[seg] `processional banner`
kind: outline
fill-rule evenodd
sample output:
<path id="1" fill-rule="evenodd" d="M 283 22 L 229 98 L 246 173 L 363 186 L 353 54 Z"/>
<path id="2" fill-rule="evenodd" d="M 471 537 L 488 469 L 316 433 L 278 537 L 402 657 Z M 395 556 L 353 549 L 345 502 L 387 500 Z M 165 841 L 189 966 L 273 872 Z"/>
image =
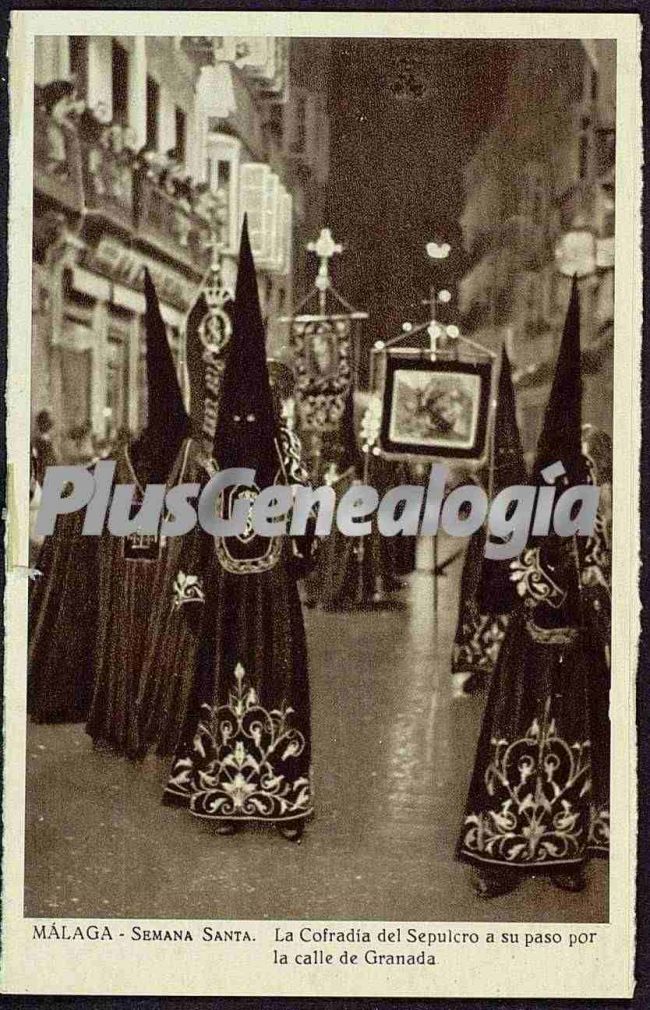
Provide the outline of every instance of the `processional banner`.
<path id="1" fill-rule="evenodd" d="M 351 389 L 353 374 L 351 355 L 351 318 L 326 317 L 308 320 L 297 317 L 292 322 L 292 338 L 297 395 L 302 429 L 325 432 L 336 430 L 342 421 L 346 401 Z"/>

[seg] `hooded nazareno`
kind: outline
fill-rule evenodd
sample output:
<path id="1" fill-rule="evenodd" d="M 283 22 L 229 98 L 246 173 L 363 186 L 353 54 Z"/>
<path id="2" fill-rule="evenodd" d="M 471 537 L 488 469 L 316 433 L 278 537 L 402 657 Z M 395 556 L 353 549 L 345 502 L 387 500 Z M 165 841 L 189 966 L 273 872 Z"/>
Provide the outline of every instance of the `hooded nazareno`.
<path id="1" fill-rule="evenodd" d="M 515 601 L 515 589 L 511 580 L 509 562 L 485 559 L 485 549 L 487 532 L 484 524 L 471 537 L 466 549 L 461 580 L 458 617 L 452 656 L 452 673 L 474 673 L 472 688 L 479 685 L 481 677 L 493 669 L 504 632 L 508 615 Z M 491 501 L 506 488 L 527 483 L 527 477 L 523 450 L 516 417 L 515 395 L 508 355 L 504 347 L 502 351 L 494 424 L 492 459 L 482 478 L 485 489 Z"/>
<path id="2" fill-rule="evenodd" d="M 209 549 L 202 573 L 205 601 L 192 704 L 164 797 L 166 802 L 189 806 L 194 815 L 235 824 L 247 821 L 266 821 L 283 825 L 300 823 L 311 814 L 310 759 L 310 711 L 305 633 L 296 582 L 293 541 L 289 536 L 261 537 L 249 527 L 239 536 L 208 538 Z M 274 405 L 266 360 L 265 339 L 252 254 L 244 219 L 240 251 L 231 343 L 223 380 L 213 455 L 219 470 L 242 467 L 255 470 L 254 487 L 236 486 L 226 489 L 219 506 L 225 516 L 240 497 L 252 501 L 262 488 L 278 483 L 296 483 L 301 479 L 297 439 L 281 427 Z"/>
<path id="3" fill-rule="evenodd" d="M 45 540 L 36 565 L 43 574 L 36 583 L 30 603 L 29 711 L 36 721 L 82 721 L 88 716 L 88 731 L 95 741 L 104 743 L 121 753 L 134 757 L 140 749 L 137 700 L 143 661 L 149 643 L 158 574 L 165 562 L 165 546 L 160 538 L 114 537 L 106 530 L 101 536 L 82 536 L 83 511 L 59 517 L 54 534 Z M 188 421 L 153 283 L 145 270 L 145 317 L 148 418 L 143 434 L 115 453 L 114 483 L 132 485 L 136 504 L 148 483 L 173 483 L 184 478 L 188 444 Z"/>
<path id="4" fill-rule="evenodd" d="M 190 435 L 190 421 L 184 405 L 175 367 L 156 293 L 149 271 L 145 267 L 144 274 L 147 399 L 147 424 L 140 437 L 133 442 L 130 449 L 131 460 L 141 483 L 164 483 L 168 478 L 184 439 Z"/>
<path id="5" fill-rule="evenodd" d="M 609 663 L 602 636 L 594 633 L 594 624 L 606 618 L 584 608 L 580 592 L 587 546 L 575 537 L 550 536 L 533 539 L 510 565 L 519 598 L 510 618 L 489 690 L 457 852 L 459 859 L 475 863 L 481 872 L 558 874 L 558 886 L 564 886 L 564 878 L 579 871 L 591 852 L 607 853 L 609 842 Z M 567 473 L 562 488 L 585 482 L 586 468 L 581 449 L 580 312 L 577 286 L 574 280 L 554 378 L 536 454 L 532 479 L 539 484 L 542 470 L 559 460 Z M 578 876 L 568 882 L 572 890 L 582 885 Z"/>

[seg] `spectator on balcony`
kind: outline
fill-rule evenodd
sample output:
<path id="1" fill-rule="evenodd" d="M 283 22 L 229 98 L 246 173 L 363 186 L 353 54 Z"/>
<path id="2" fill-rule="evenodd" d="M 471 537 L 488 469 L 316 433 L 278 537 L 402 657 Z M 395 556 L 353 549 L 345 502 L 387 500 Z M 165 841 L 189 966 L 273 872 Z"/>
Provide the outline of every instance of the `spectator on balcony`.
<path id="1" fill-rule="evenodd" d="M 176 196 L 181 206 L 187 213 L 191 213 L 194 187 L 191 177 L 188 173 L 183 173 L 176 179 Z"/>
<path id="2" fill-rule="evenodd" d="M 106 125 L 97 115 L 97 111 L 84 104 L 83 110 L 77 120 L 77 131 L 81 142 L 88 145 L 98 145 L 101 141 Z"/>
<path id="3" fill-rule="evenodd" d="M 164 191 L 172 197 L 179 198 L 179 186 L 186 173 L 183 164 L 179 157 L 179 152 L 175 147 L 166 151 L 166 163 L 160 176 L 159 182 Z"/>
<path id="4" fill-rule="evenodd" d="M 210 221 L 214 212 L 216 204 L 215 198 L 210 189 L 209 183 L 202 182 L 194 186 L 193 193 L 192 209 L 194 214 L 206 221 Z"/>
<path id="5" fill-rule="evenodd" d="M 123 128 L 122 137 L 122 157 L 125 164 L 133 165 L 136 155 L 136 139 L 135 132 L 132 127 L 127 126 Z"/>
<path id="6" fill-rule="evenodd" d="M 151 181 L 157 182 L 159 174 L 159 155 L 148 143 L 136 153 L 133 164 L 134 172 L 141 178 L 145 177 Z"/>
<path id="7" fill-rule="evenodd" d="M 51 82 L 42 88 L 40 98 L 47 117 L 46 133 L 47 141 L 47 172 L 56 175 L 64 175 L 68 174 L 67 149 L 67 135 L 75 129 L 75 121 L 82 108 L 76 100 L 75 84 L 66 80 L 57 80 Z"/>

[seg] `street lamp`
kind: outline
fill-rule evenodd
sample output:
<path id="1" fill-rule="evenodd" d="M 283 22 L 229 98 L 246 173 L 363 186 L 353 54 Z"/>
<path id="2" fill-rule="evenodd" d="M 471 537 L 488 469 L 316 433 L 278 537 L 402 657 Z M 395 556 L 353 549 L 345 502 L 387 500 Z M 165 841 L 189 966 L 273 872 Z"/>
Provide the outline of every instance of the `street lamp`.
<path id="1" fill-rule="evenodd" d="M 426 254 L 432 259 L 439 260 L 443 260 L 447 258 L 451 251 L 451 246 L 447 242 L 439 243 L 431 241 L 426 244 Z"/>
<path id="2" fill-rule="evenodd" d="M 570 277 L 575 274 L 580 278 L 594 273 L 596 269 L 596 240 L 592 231 L 587 228 L 578 227 L 563 234 L 555 246 L 554 254 L 557 267 L 562 274 Z"/>

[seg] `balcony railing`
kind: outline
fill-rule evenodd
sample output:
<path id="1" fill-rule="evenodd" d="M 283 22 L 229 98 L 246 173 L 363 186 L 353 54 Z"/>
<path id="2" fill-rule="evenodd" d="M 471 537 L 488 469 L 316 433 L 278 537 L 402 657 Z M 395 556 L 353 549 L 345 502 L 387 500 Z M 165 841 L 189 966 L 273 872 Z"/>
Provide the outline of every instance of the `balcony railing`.
<path id="1" fill-rule="evenodd" d="M 184 261 L 193 266 L 204 264 L 206 260 L 209 231 L 208 226 L 182 205 L 180 201 L 168 194 L 142 173 L 137 173 L 135 177 L 135 223 L 138 236 L 154 246 L 167 256 Z"/>
<path id="2" fill-rule="evenodd" d="M 102 140 L 81 140 L 74 126 L 57 123 L 40 109 L 35 113 L 34 156 L 34 185 L 37 193 L 56 209 L 79 214 L 89 211 L 89 220 L 100 220 L 111 228 L 150 245 L 167 258 L 202 274 L 208 262 L 209 223 L 192 210 L 189 203 L 165 192 L 155 179 L 149 178 L 144 167 L 134 165 L 132 151 L 116 150 Z"/>
<path id="3" fill-rule="evenodd" d="M 41 110 L 36 108 L 34 122 L 34 178 L 40 193 L 69 211 L 81 214 L 84 208 L 84 193 L 82 177 L 80 147 L 78 137 L 74 128 L 61 125 Z"/>
<path id="4" fill-rule="evenodd" d="M 116 153 L 101 145 L 82 145 L 83 171 L 85 200 L 87 209 L 102 214 L 115 224 L 129 230 L 133 223 L 133 173 L 129 155 Z"/>

